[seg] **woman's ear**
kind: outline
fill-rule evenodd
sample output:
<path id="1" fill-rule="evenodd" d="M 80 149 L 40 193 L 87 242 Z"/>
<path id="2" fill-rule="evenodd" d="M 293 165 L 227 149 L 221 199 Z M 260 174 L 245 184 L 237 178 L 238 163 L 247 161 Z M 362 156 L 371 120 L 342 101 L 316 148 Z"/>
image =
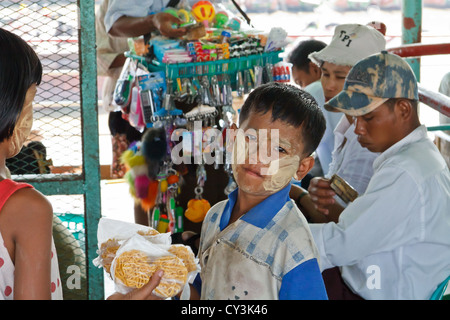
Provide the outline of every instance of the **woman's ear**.
<path id="1" fill-rule="evenodd" d="M 309 171 L 313 168 L 315 161 L 313 156 L 308 156 L 300 161 L 299 166 L 296 172 L 294 177 L 296 180 L 300 180 L 304 178 Z"/>

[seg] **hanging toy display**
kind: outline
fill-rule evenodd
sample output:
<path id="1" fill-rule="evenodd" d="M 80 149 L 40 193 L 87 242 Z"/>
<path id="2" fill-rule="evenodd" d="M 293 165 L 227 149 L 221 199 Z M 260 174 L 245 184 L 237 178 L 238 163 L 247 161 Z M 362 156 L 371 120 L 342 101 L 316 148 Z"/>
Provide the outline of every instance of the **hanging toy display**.
<path id="1" fill-rule="evenodd" d="M 235 31 L 239 31 L 241 27 L 241 20 L 236 17 L 234 17 L 226 22 L 226 27 Z"/>
<path id="2" fill-rule="evenodd" d="M 180 191 L 180 178 L 179 174 L 172 166 L 169 155 L 170 150 L 167 143 L 166 130 L 164 126 L 157 126 L 148 129 L 144 134 L 141 141 L 132 144 L 129 149 L 122 154 L 121 159 L 127 169 L 125 179 L 129 185 L 131 195 L 149 215 L 149 225 L 161 232 L 183 232 L 183 209 L 177 205 L 176 198 Z"/>
<path id="3" fill-rule="evenodd" d="M 213 22 L 215 15 L 215 10 L 213 5 L 210 1 L 203 0 L 196 2 L 192 7 L 192 11 L 191 11 L 193 16 L 196 20 L 197 21 L 205 24 L 205 28 L 209 26 L 209 23 Z"/>
<path id="4" fill-rule="evenodd" d="M 183 218 L 195 223 L 201 223 L 211 206 L 210 202 L 203 197 L 207 179 L 205 165 L 210 169 L 223 170 L 224 185 L 228 177 L 228 183 L 223 190 L 225 196 L 237 188 L 232 172 L 230 144 L 226 139 L 232 123 L 238 121 L 239 102 L 256 87 L 264 83 L 275 81 L 288 82 L 289 66 L 279 63 L 282 59 L 278 56 L 287 37 L 280 29 L 267 34 L 248 29 L 243 20 L 222 4 L 201 0 L 191 6 L 183 0 L 174 8 L 165 8 L 165 12 L 179 18 L 182 22 L 178 27 L 186 27 L 188 33 L 179 39 L 167 38 L 155 32 L 149 42 L 149 54 L 140 55 L 130 46 L 130 52 L 125 53 L 127 61 L 117 85 L 114 97 L 116 102 L 121 108 L 124 117 L 138 130 L 145 130 L 141 141 L 134 143 L 123 153 L 121 158 L 127 169 L 125 176 L 132 197 L 148 213 L 149 225 L 162 233 L 175 233 L 184 231 Z M 194 160 L 197 180 L 195 185 L 185 185 L 183 177 L 190 167 L 185 162 L 179 163 L 172 158 L 174 149 L 183 160 Z M 195 192 L 194 198 L 180 206 L 183 198 L 179 196 L 185 188 Z"/>
<path id="5" fill-rule="evenodd" d="M 206 180 L 206 171 L 204 165 L 199 165 L 197 172 L 197 186 L 194 191 L 195 193 L 195 198 L 190 200 L 187 205 L 187 209 L 185 213 L 186 218 L 195 223 L 202 222 L 211 206 L 207 200 L 202 198 L 204 184 Z"/>
<path id="6" fill-rule="evenodd" d="M 183 8 L 179 9 L 178 8 L 177 14 L 178 18 L 184 22 L 180 25 L 181 27 L 189 23 L 193 22 L 193 18 L 190 12 Z"/>
<path id="7" fill-rule="evenodd" d="M 124 177 L 128 184 L 130 193 L 136 202 L 140 204 L 143 209 L 147 211 L 153 208 L 156 202 L 156 199 L 158 187 L 158 182 L 149 177 L 147 162 L 145 156 L 142 155 L 141 148 L 141 142 L 135 142 L 121 156 L 121 161 L 126 167 L 127 171 Z"/>
<path id="8" fill-rule="evenodd" d="M 215 20 L 214 27 L 217 28 L 224 28 L 229 19 L 227 12 L 223 11 L 218 11 L 215 16 Z"/>
<path id="9" fill-rule="evenodd" d="M 180 18 L 178 12 L 178 10 L 172 7 L 168 7 L 164 9 L 163 12 L 168 13 L 172 15 L 177 18 Z"/>

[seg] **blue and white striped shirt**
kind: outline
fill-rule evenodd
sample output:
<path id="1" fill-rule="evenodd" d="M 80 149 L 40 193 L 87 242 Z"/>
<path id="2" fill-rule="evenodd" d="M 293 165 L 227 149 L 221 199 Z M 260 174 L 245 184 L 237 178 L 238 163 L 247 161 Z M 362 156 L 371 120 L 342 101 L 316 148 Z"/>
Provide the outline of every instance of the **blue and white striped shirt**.
<path id="1" fill-rule="evenodd" d="M 323 299 L 327 298 L 317 259 L 318 253 L 306 220 L 289 196 L 290 184 L 283 189 L 267 198 L 233 223 L 228 225 L 232 210 L 236 202 L 238 193 L 237 189 L 229 195 L 229 199 L 218 203 L 210 209 L 203 223 L 199 257 L 202 269 L 201 274 L 202 285 L 201 292 L 201 299 Z"/>

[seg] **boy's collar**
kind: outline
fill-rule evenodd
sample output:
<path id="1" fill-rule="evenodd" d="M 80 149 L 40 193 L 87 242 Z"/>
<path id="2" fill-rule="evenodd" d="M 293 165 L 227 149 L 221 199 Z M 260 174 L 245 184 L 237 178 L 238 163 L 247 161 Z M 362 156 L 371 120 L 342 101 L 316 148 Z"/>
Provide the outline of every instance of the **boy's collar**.
<path id="1" fill-rule="evenodd" d="M 262 229 L 265 228 L 272 219 L 281 209 L 289 199 L 289 195 L 291 184 L 288 184 L 286 187 L 271 195 L 254 207 L 240 218 L 244 221 Z M 227 226 L 231 216 L 231 213 L 237 200 L 238 188 L 229 194 L 228 198 L 229 198 L 221 217 L 220 226 L 220 230 L 222 230 Z"/>

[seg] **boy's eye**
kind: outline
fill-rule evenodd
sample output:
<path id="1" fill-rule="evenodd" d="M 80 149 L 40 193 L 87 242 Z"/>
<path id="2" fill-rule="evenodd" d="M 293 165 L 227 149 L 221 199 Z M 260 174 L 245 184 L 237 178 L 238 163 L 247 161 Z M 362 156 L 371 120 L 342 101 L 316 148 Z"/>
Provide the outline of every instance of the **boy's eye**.
<path id="1" fill-rule="evenodd" d="M 279 153 L 287 154 L 287 151 L 282 147 L 279 146 L 275 148 Z"/>
<path id="2" fill-rule="evenodd" d="M 258 138 L 254 135 L 248 134 L 245 135 L 246 140 L 256 141 L 257 139 Z"/>
<path id="3" fill-rule="evenodd" d="M 366 116 L 368 117 L 363 117 L 363 120 L 367 122 L 373 119 L 375 117 L 371 116 Z"/>

